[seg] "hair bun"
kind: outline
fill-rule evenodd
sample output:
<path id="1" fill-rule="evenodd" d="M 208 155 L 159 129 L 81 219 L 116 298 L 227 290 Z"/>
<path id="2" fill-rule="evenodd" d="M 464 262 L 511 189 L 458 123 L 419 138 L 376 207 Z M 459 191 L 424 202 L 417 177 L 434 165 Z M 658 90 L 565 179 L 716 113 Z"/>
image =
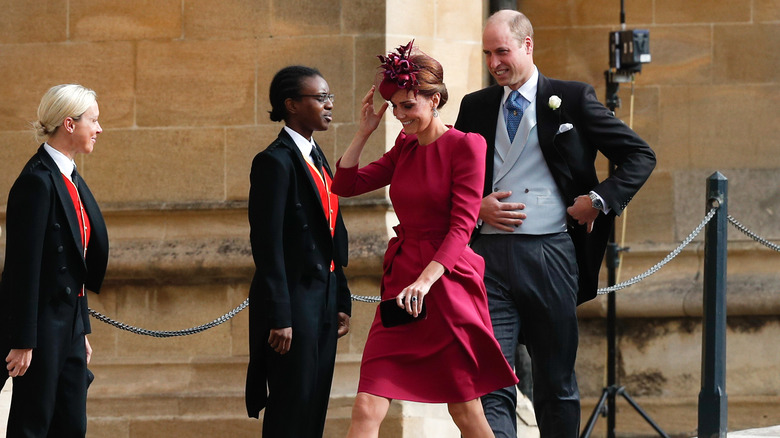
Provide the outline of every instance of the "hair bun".
<path id="1" fill-rule="evenodd" d="M 52 132 L 40 121 L 36 121 L 32 123 L 35 133 L 37 141 L 42 141 L 46 139 Z"/>

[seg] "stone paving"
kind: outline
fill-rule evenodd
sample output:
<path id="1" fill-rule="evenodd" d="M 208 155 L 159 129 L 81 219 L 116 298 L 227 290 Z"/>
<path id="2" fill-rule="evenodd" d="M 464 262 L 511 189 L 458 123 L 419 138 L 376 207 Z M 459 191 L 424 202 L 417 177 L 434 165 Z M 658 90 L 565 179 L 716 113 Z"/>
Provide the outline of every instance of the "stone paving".
<path id="1" fill-rule="evenodd" d="M 780 425 L 771 427 L 756 429 L 752 429 L 734 432 L 728 434 L 729 437 L 749 438 L 758 437 L 780 437 Z"/>

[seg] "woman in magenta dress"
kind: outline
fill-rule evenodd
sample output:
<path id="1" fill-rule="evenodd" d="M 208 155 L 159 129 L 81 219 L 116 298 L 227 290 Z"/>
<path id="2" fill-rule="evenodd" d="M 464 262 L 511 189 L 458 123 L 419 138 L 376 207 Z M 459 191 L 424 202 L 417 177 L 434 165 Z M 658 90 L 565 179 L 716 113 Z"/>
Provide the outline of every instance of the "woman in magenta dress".
<path id="1" fill-rule="evenodd" d="M 367 139 L 376 128 L 387 107 L 387 102 L 376 113 L 373 104 L 374 86 L 363 99 L 360 128 L 338 165 L 332 189 L 339 196 L 355 196 L 390 184 L 390 197 L 400 222 L 385 254 L 381 294 L 383 300 L 391 300 L 416 318 L 425 304 L 428 316 L 404 325 L 384 327 L 378 309 L 364 349 L 358 392 L 353 410 L 349 437 L 376 437 L 392 399 L 448 404 L 450 414 L 464 437 L 493 437 L 478 398 L 494 390 L 515 384 L 517 379 L 504 358 L 493 334 L 483 281 L 484 261 L 467 246 L 478 215 L 484 180 L 485 141 L 480 135 L 463 133 L 445 125 L 438 116 L 438 111 L 448 99 L 441 66 L 437 61 L 412 47 L 412 42 L 383 58 L 384 79 L 379 87 L 380 94 L 393 105 L 393 114 L 404 126 L 393 148 L 378 160 L 358 169 L 359 158 Z"/>

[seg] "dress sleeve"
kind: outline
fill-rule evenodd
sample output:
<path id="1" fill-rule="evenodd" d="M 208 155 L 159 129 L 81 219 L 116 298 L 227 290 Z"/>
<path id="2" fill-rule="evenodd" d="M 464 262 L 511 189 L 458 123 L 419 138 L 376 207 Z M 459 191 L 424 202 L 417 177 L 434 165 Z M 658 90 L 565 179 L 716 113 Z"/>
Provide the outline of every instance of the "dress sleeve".
<path id="1" fill-rule="evenodd" d="M 340 159 L 337 163 L 337 169 L 333 181 L 332 189 L 335 194 L 345 197 L 350 197 L 355 196 L 375 190 L 390 184 L 400 152 L 404 145 L 406 137 L 402 131 L 397 138 L 394 147 L 377 160 L 361 168 L 357 166 L 346 168 L 340 166 Z"/>
<path id="2" fill-rule="evenodd" d="M 452 166 L 451 208 L 449 230 L 442 244 L 435 255 L 434 260 L 442 264 L 447 271 L 451 271 L 468 243 L 477 221 L 482 197 L 482 190 L 484 182 L 486 151 L 486 143 L 483 137 L 477 134 L 466 134 L 453 149 Z"/>

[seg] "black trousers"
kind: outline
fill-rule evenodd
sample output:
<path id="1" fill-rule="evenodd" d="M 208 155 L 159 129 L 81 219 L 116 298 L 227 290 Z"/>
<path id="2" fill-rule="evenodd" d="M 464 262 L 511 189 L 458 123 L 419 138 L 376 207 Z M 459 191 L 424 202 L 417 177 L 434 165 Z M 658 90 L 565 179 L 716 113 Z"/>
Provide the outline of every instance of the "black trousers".
<path id="1" fill-rule="evenodd" d="M 293 321 L 293 331 L 290 351 L 282 356 L 266 345 L 268 393 L 268 398 L 263 419 L 263 437 L 286 438 L 320 438 L 323 434 L 334 369 L 337 343 L 338 318 L 336 304 L 336 278 L 331 272 L 328 283 L 310 285 L 308 292 L 296 293 L 291 298 Z"/>
<path id="2" fill-rule="evenodd" d="M 579 394 L 574 370 L 578 341 L 578 329 L 576 313 L 578 274 L 574 247 L 568 233 L 536 236 L 530 235 L 481 235 L 472 243 L 472 248 L 486 260 L 485 281 L 494 333 L 508 362 L 515 368 L 515 352 L 519 341 L 525 343 L 531 360 L 533 380 L 533 401 L 541 438 L 556 437 L 577 438 L 579 431 L 580 415 Z M 496 437 L 516 437 L 516 387 L 510 386 L 481 397 L 485 413 Z"/>
<path id="3" fill-rule="evenodd" d="M 39 314 L 38 345 L 33 351 L 31 364 L 24 376 L 13 378 L 13 390 L 7 430 L 7 437 L 12 438 L 20 437 L 83 438 L 86 434 L 87 423 L 86 414 L 86 404 L 88 381 L 86 358 L 84 327 L 79 302 L 72 309 L 68 303 L 62 302 L 53 311 L 59 312 L 73 310 L 73 319 L 60 327 L 45 312 Z"/>

